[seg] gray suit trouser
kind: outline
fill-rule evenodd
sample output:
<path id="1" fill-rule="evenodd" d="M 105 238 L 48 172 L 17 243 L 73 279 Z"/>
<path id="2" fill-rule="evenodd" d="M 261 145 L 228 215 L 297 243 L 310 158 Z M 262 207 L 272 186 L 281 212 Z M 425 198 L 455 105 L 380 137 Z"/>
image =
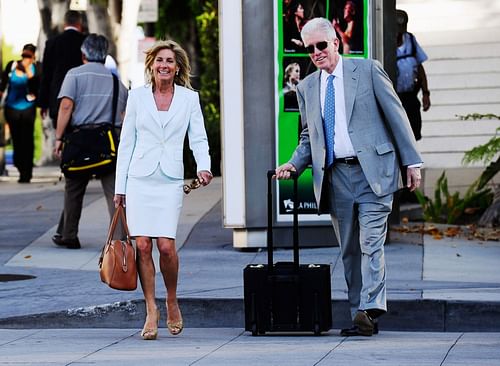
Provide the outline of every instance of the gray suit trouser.
<path id="1" fill-rule="evenodd" d="M 348 290 L 348 298 L 353 319 L 357 310 L 377 309 L 383 311 L 387 311 L 386 296 L 386 269 L 384 255 L 384 245 L 387 232 L 387 218 L 391 211 L 393 195 L 391 194 L 381 197 L 374 194 L 363 173 L 360 165 L 349 165 L 342 163 L 335 163 L 328 173 L 330 192 L 331 216 L 337 238 L 340 244 L 345 274 Z"/>
<path id="2" fill-rule="evenodd" d="M 78 234 L 79 221 L 80 221 L 84 197 L 87 186 L 91 178 L 84 178 L 65 178 L 64 210 L 63 210 L 57 231 L 57 233 L 61 234 L 64 240 L 69 240 L 77 238 Z M 106 201 L 110 219 L 112 217 L 115 209 L 113 201 L 115 185 L 115 171 L 99 177 L 101 183 Z M 125 234 L 120 222 L 115 232 L 114 238 L 123 238 Z"/>

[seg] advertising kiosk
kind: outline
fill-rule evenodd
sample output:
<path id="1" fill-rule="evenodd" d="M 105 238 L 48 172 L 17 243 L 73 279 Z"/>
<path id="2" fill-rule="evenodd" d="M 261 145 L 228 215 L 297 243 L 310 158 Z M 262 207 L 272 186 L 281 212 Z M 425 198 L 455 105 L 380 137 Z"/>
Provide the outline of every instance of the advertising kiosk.
<path id="1" fill-rule="evenodd" d="M 395 53 L 395 35 L 394 24 L 395 0 L 251 0 L 221 0 L 219 4 L 220 40 L 222 162 L 223 182 L 223 225 L 233 229 L 233 243 L 236 248 L 264 247 L 266 242 L 266 171 L 287 162 L 298 143 L 301 128 L 300 117 L 294 90 L 296 84 L 315 69 L 301 41 L 300 30 L 307 20 L 316 17 L 324 17 L 332 21 L 338 36 L 343 42 L 340 52 L 346 57 L 375 58 L 382 62 L 392 78 L 394 73 Z M 299 179 L 299 207 L 300 239 L 301 246 L 332 246 L 337 244 L 329 215 L 318 215 L 313 193 L 311 170 L 307 169 Z M 292 181 L 280 181 L 276 184 L 274 218 L 275 245 L 288 247 L 291 243 L 292 200 L 291 193 Z"/>

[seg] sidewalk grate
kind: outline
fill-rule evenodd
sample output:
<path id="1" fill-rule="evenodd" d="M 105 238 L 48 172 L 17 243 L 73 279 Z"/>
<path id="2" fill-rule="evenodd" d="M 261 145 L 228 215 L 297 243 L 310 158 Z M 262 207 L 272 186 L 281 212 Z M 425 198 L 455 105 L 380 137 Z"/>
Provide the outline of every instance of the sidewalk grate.
<path id="1" fill-rule="evenodd" d="M 7 282 L 18 281 L 34 279 L 37 277 L 35 276 L 30 275 L 14 274 L 0 274 L 0 282 Z"/>

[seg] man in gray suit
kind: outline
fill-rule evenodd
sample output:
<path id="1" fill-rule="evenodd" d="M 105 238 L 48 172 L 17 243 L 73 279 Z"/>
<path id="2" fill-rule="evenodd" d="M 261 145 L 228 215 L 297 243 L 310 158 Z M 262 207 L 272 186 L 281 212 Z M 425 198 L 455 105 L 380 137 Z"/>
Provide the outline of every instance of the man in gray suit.
<path id="1" fill-rule="evenodd" d="M 343 336 L 363 335 L 368 337 L 379 332 L 376 318 L 387 311 L 385 274 L 384 246 L 387 230 L 387 219 L 392 207 L 393 193 L 403 186 L 400 167 L 404 167 L 407 188 L 413 191 L 420 185 L 420 167 L 422 163 L 408 119 L 390 80 L 378 61 L 372 60 L 343 58 L 338 54 L 339 43 L 331 22 L 323 18 L 316 18 L 309 21 L 302 30 L 301 36 L 313 62 L 319 70 L 306 77 L 297 87 L 297 95 L 303 128 L 298 146 L 289 161 L 276 169 L 276 178 L 289 179 L 291 170 L 300 173 L 312 163 L 314 192 L 320 213 L 329 213 L 341 248 L 353 327 L 340 331 Z"/>

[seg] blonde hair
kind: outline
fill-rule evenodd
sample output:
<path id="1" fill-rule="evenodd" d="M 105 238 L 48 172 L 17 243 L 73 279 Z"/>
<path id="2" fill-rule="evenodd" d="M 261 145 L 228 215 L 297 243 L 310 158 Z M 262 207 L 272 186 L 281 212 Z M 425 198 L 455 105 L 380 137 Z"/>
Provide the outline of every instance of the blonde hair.
<path id="1" fill-rule="evenodd" d="M 285 69 L 285 83 L 288 82 L 289 79 L 292 73 L 294 68 L 297 67 L 299 68 L 299 72 L 300 70 L 300 66 L 297 62 L 293 62 L 289 64 L 288 64 Z"/>
<path id="2" fill-rule="evenodd" d="M 154 61 L 158 53 L 159 52 L 164 49 L 169 49 L 174 53 L 175 59 L 178 69 L 174 78 L 174 83 L 188 88 L 193 89 L 190 82 L 190 77 L 191 67 L 189 62 L 189 58 L 185 50 L 176 42 L 172 40 L 159 40 L 152 47 L 145 51 L 146 55 L 145 60 L 145 80 L 146 84 L 151 84 L 154 91 L 155 87 L 156 87 L 153 75 L 153 67 Z"/>

